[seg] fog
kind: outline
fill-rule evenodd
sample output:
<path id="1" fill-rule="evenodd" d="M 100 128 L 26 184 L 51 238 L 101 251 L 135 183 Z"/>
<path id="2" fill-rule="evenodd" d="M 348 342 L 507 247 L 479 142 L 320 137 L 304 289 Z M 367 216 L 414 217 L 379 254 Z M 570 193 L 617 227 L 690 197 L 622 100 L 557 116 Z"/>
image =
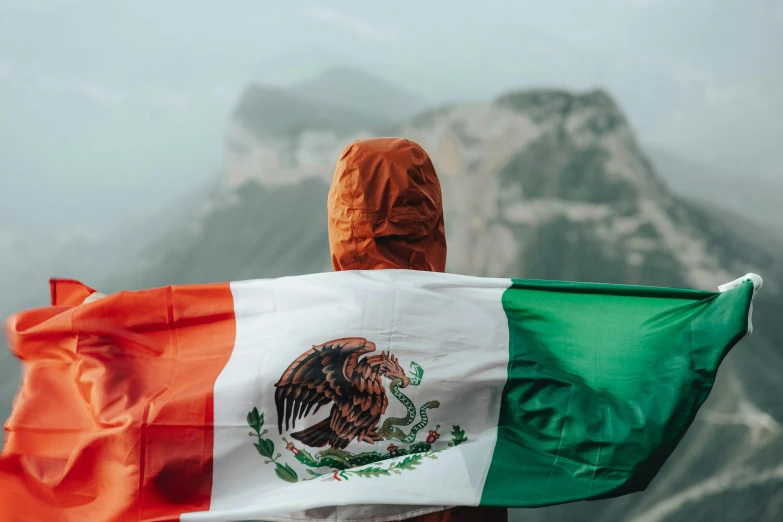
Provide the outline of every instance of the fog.
<path id="1" fill-rule="evenodd" d="M 384 77 L 434 105 L 454 100 L 482 100 L 519 87 L 556 86 L 572 89 L 605 88 L 622 104 L 642 141 L 738 178 L 776 180 L 783 164 L 783 148 L 777 146 L 783 131 L 783 2 L 776 0 L 743 1 L 737 0 L 652 0 L 483 2 L 399 1 L 393 5 L 351 1 L 308 3 L 241 1 L 146 1 L 128 2 L 3 0 L 0 4 L 0 227 L 25 234 L 105 234 L 126 218 L 153 211 L 219 170 L 226 119 L 243 86 L 251 82 L 288 84 L 307 79 L 335 64 L 356 66 Z"/>

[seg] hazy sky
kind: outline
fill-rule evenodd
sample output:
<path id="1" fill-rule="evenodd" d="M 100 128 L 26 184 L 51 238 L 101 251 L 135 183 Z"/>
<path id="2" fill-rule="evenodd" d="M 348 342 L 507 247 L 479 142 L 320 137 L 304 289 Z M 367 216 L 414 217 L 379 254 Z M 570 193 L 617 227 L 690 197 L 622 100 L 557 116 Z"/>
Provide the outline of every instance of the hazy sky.
<path id="1" fill-rule="evenodd" d="M 517 0 L 470 2 L 417 0 L 389 2 L 347 1 L 310 2 L 247 0 L 158 0 L 154 1 L 0 0 L 0 225 L 45 228 L 104 225 L 131 211 L 150 209 L 214 174 L 219 167 L 225 118 L 242 87 L 250 81 L 291 82 L 313 75 L 333 64 L 356 65 L 383 76 L 434 102 L 487 99 L 513 87 L 556 86 L 578 89 L 605 87 L 620 101 L 643 140 L 745 176 L 783 177 L 783 0 Z"/>

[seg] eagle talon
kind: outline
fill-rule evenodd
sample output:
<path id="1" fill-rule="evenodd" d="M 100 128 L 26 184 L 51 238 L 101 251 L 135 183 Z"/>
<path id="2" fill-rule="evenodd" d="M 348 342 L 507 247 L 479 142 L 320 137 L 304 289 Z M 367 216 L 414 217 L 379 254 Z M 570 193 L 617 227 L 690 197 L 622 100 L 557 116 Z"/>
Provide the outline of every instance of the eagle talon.
<path id="1" fill-rule="evenodd" d="M 370 444 L 374 444 L 376 442 L 383 440 L 383 438 L 377 431 L 373 431 L 368 433 L 360 435 L 358 438 L 359 442 L 365 442 Z"/>

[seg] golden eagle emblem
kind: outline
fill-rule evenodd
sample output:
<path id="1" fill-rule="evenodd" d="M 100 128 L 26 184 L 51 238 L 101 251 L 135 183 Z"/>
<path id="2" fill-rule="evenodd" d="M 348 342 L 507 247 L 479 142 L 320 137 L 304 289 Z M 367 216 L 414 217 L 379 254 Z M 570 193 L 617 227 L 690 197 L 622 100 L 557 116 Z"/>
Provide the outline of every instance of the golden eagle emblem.
<path id="1" fill-rule="evenodd" d="M 344 449 L 354 439 L 372 444 L 384 438 L 378 432 L 378 424 L 388 405 L 388 401 L 382 380 L 383 376 L 391 380 L 400 379 L 399 387 L 404 388 L 411 382 L 395 357 L 387 352 L 361 357 L 376 350 L 375 344 L 363 338 L 346 338 L 335 340 L 316 346 L 305 352 L 290 365 L 276 384 L 275 401 L 278 417 L 278 430 L 282 434 L 284 420 L 286 432 L 290 426 L 294 428 L 296 421 L 310 414 L 311 409 L 315 406 L 314 414 L 323 406 L 332 403 L 330 416 L 317 424 L 297 432 L 291 433 L 292 437 L 311 447 L 323 447 L 328 445 L 337 449 Z"/>

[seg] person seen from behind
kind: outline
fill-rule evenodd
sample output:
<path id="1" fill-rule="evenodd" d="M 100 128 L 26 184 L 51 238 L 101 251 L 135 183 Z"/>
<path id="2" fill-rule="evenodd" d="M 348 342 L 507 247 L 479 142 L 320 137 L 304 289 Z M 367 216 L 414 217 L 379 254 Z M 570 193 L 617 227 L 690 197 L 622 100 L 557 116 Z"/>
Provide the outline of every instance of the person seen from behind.
<path id="1" fill-rule="evenodd" d="M 441 187 L 432 162 L 421 146 L 409 140 L 398 138 L 377 138 L 357 141 L 345 148 L 339 160 L 328 196 L 328 232 L 332 264 L 334 271 L 351 270 L 401 269 L 437 272 L 445 272 L 447 251 L 442 202 Z M 418 522 L 507 522 L 507 510 L 503 508 L 469 507 L 444 508 L 437 511 L 406 519 Z"/>

